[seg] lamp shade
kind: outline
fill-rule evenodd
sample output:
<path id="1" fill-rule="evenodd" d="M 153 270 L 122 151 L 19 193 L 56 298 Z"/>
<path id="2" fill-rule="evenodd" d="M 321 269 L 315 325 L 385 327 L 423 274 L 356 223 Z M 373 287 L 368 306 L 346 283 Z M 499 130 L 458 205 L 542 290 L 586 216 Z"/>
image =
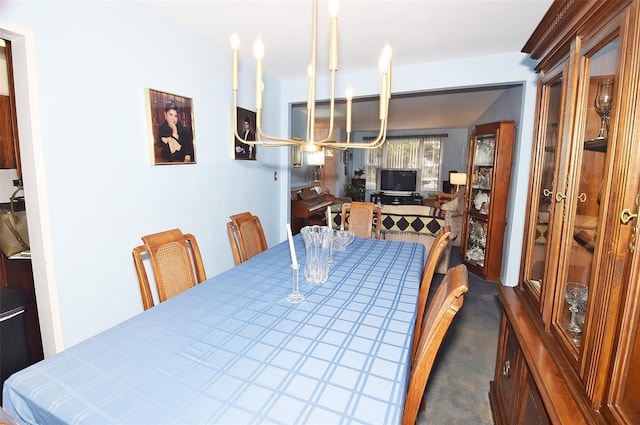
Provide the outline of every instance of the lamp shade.
<path id="1" fill-rule="evenodd" d="M 450 184 L 453 185 L 459 186 L 466 185 L 467 178 L 467 174 L 465 173 L 451 173 L 450 176 Z"/>
<path id="2" fill-rule="evenodd" d="M 318 152 L 308 152 L 307 155 L 308 164 L 311 165 L 319 166 L 324 165 L 325 161 L 325 156 L 324 149 L 323 149 Z"/>

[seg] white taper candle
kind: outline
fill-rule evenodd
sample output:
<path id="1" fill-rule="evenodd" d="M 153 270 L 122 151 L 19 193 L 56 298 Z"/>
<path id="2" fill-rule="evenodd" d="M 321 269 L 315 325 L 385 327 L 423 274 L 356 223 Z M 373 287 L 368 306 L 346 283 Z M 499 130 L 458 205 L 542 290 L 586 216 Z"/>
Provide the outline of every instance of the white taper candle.
<path id="1" fill-rule="evenodd" d="M 288 240 L 289 244 L 290 251 L 292 263 L 293 268 L 297 268 L 298 266 L 297 256 L 296 255 L 294 246 L 292 233 L 290 223 L 287 223 Z"/>

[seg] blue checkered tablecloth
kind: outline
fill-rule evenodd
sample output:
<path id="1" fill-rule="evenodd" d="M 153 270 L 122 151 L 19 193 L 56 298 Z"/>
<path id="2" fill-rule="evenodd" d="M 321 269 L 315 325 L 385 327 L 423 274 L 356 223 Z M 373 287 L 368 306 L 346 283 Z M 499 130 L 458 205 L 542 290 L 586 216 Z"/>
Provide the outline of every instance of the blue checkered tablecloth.
<path id="1" fill-rule="evenodd" d="M 291 291 L 290 255 L 286 241 L 239 265 L 106 331 L 13 375 L 3 387 L 3 407 L 22 424 L 246 424 L 265 423 L 288 424 L 400 424 L 406 391 L 419 281 L 426 254 L 422 244 L 357 238 L 344 252 L 336 252 L 328 281 L 320 286 L 306 283 L 301 265 L 299 290 L 307 299 L 299 305 L 288 304 L 285 299 Z M 294 239 L 298 258 L 304 264 L 304 245 L 298 234 Z"/>

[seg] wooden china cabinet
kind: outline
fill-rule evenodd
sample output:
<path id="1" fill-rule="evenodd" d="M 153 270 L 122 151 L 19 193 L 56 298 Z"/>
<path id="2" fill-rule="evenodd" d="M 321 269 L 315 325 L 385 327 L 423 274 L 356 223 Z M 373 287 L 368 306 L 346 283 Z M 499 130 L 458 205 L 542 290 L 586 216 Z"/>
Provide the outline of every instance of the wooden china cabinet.
<path id="1" fill-rule="evenodd" d="M 519 285 L 513 288 L 499 287 L 503 316 L 494 381 L 490 385 L 490 400 L 496 423 L 613 424 L 640 424 L 640 247 L 637 216 L 640 199 L 640 5 L 638 0 L 584 1 L 555 1 L 523 49 L 536 60 L 539 77 L 536 119 L 522 260 Z"/>
<path id="2" fill-rule="evenodd" d="M 462 243 L 461 249 L 463 260 L 471 272 L 489 281 L 498 281 L 501 271 L 505 229 L 506 225 L 506 213 L 510 180 L 515 127 L 514 121 L 500 121 L 495 123 L 483 124 L 475 127 L 469 144 L 465 204 L 463 216 Z"/>

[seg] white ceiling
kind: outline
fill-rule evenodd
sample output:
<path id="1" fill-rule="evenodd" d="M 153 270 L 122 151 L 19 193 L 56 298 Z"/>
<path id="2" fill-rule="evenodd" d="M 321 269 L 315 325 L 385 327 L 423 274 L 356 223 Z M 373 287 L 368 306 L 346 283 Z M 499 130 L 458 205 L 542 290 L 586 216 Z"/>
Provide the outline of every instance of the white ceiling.
<path id="1" fill-rule="evenodd" d="M 551 4 L 551 0 L 343 0 L 340 2 L 339 25 L 339 74 L 346 72 L 376 69 L 378 56 L 387 41 L 393 49 L 393 67 L 440 60 L 520 51 Z M 253 42 L 258 36 L 262 38 L 265 48 L 264 70 L 279 79 L 305 78 L 311 52 L 312 0 L 148 0 L 143 3 L 198 33 L 215 44 L 230 50 L 230 35 L 236 31 L 241 38 L 240 55 L 251 63 Z M 492 89 L 484 91 L 399 97 L 392 100 L 389 128 L 406 128 L 413 121 L 412 128 L 445 128 L 466 127 L 500 96 L 501 90 Z M 328 49 L 328 0 L 318 0 L 318 46 L 317 61 L 319 73 L 326 68 Z M 369 125 L 358 115 L 365 114 L 375 117 L 376 113 L 368 114 L 367 107 L 375 109 L 377 105 L 368 106 L 364 100 L 354 105 L 354 126 L 363 129 Z M 412 113 L 418 113 L 424 120 L 420 127 L 415 124 L 417 117 Z M 431 124 L 424 122 L 425 117 L 431 117 Z M 402 123 L 395 122 L 395 117 L 404 119 Z M 449 125 L 443 122 L 447 117 Z"/>

